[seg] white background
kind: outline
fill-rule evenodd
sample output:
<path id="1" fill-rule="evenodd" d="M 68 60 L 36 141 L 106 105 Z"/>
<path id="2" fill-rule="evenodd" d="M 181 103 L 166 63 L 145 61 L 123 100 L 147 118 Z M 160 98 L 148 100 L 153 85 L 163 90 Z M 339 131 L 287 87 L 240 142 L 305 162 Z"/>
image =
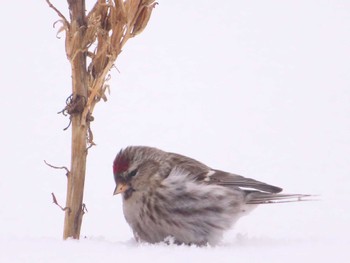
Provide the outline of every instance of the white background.
<path id="1" fill-rule="evenodd" d="M 57 166 L 69 166 L 70 152 L 70 131 L 62 132 L 69 120 L 56 113 L 65 107 L 65 99 L 71 94 L 70 67 L 65 55 L 63 34 L 56 38 L 57 28 L 51 26 L 59 17 L 42 1 L 3 2 L 0 13 L 1 31 L 0 51 L 1 109 L 0 149 L 1 159 L 0 190 L 0 262 L 141 262 L 215 261 L 238 262 L 330 262 L 348 262 L 350 255 L 349 249 L 350 221 L 349 203 L 350 169 L 350 2 L 314 0 L 300 1 L 184 1 L 160 1 L 145 32 L 127 43 L 112 72 L 111 91 L 107 103 L 101 102 L 96 107 L 92 126 L 97 146 L 89 150 L 84 201 L 89 212 L 83 216 L 82 240 L 62 242 L 63 212 L 52 203 L 51 192 L 55 193 L 60 203 L 64 206 L 66 181 L 64 171 L 51 169 L 44 164 L 43 159 Z M 148 145 L 190 156 L 212 166 L 283 187 L 287 193 L 307 193 L 320 195 L 320 201 L 262 206 L 238 222 L 232 231 L 227 233 L 221 245 L 215 248 L 202 248 L 159 245 L 136 245 L 122 214 L 120 196 L 112 196 L 114 185 L 111 168 L 116 152 L 128 145 Z M 55 0 L 54 4 L 67 15 L 66 1 Z"/>

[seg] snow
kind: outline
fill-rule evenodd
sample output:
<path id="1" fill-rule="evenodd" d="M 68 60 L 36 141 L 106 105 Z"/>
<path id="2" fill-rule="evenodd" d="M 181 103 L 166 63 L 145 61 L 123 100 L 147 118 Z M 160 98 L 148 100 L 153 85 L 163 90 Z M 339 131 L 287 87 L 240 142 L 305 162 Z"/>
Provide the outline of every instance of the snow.
<path id="1" fill-rule="evenodd" d="M 160 1 L 146 30 L 140 35 L 128 42 L 111 73 L 111 93 L 106 104 L 102 102 L 96 106 L 92 128 L 97 146 L 89 150 L 86 184 L 84 201 L 89 212 L 84 215 L 81 240 L 62 241 L 63 213 L 53 204 L 50 193 L 54 192 L 59 202 L 64 205 L 66 183 L 64 170 L 52 170 L 44 164 L 43 159 L 56 166 L 69 165 L 70 133 L 62 131 L 68 124 L 68 119 L 56 114 L 65 106 L 65 100 L 70 94 L 70 69 L 64 53 L 64 40 L 55 38 L 57 30 L 51 27 L 58 18 L 44 1 L 26 1 L 20 4 L 9 1 L 3 4 L 1 19 L 3 37 L 0 47 L 3 52 L 0 64 L 2 101 L 0 108 L 2 114 L 0 134 L 1 141 L 0 210 L 0 262 L 115 262 L 119 261 L 174 262 L 184 261 L 193 262 L 349 262 L 350 230 L 349 194 L 350 176 L 350 34 L 350 3 L 346 1 L 202 1 Z M 318 194 L 320 201 L 261 206 L 238 222 L 232 230 L 227 233 L 219 246 L 202 248 L 159 244 L 136 244 L 122 214 L 120 197 L 113 196 L 112 162 L 119 149 L 128 145 L 148 145 L 190 156 L 212 166 L 283 187 L 287 193 Z M 66 9 L 65 1 L 53 1 L 61 11 Z"/>
<path id="2" fill-rule="evenodd" d="M 27 239 L 17 240 L 12 239 L 5 243 L 6 254 L 0 258 L 4 262 L 82 262 L 86 263 L 91 262 L 136 262 L 142 260 L 146 260 L 146 262 L 197 262 L 200 260 L 206 262 L 272 262 L 325 262 L 333 260 L 337 262 L 342 262 L 340 257 L 337 254 L 339 247 L 331 244 L 327 247 L 316 243 L 290 241 L 281 243 L 277 243 L 270 240 L 260 240 L 255 243 L 235 243 L 223 245 L 219 248 L 205 248 L 178 246 L 168 246 L 163 244 L 157 245 L 136 245 L 131 242 L 112 242 L 104 240 L 69 241 L 65 242 L 54 239 L 43 238 L 39 239 Z M 328 253 L 321 253 L 326 248 Z M 20 246 L 21 252 L 17 251 Z"/>

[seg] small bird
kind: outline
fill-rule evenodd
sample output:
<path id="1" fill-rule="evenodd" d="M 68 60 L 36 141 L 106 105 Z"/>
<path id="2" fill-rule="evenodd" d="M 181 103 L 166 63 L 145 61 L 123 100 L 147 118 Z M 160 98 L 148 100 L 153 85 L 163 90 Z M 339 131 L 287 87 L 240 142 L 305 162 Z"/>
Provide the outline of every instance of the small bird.
<path id="1" fill-rule="evenodd" d="M 204 164 L 191 158 L 178 154 L 166 152 L 155 148 L 143 146 L 129 146 L 118 153 L 113 164 L 113 170 L 116 187 L 114 191 L 114 195 L 121 193 L 123 198 L 123 210 L 125 218 L 132 230 L 136 240 L 151 243 L 159 243 L 170 237 L 176 244 L 199 245 L 216 245 L 221 239 L 225 230 L 230 229 L 235 222 L 242 216 L 247 214 L 259 204 L 300 201 L 309 195 L 291 194 L 280 194 L 282 188 L 271 185 L 238 175 L 210 168 Z"/>

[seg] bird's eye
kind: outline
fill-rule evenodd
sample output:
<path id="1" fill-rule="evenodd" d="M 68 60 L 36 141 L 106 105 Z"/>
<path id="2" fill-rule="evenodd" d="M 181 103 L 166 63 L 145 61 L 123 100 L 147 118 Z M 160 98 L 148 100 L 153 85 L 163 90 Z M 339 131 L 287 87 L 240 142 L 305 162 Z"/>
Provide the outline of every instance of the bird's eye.
<path id="1" fill-rule="evenodd" d="M 134 177 L 137 173 L 137 169 L 136 169 L 132 171 L 127 175 L 130 177 Z"/>

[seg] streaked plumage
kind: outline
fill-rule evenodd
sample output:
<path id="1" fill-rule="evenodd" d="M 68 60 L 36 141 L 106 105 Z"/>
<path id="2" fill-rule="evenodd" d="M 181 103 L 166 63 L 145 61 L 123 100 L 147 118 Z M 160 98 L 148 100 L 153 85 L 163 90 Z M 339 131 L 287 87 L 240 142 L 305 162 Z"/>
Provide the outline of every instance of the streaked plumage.
<path id="1" fill-rule="evenodd" d="M 123 193 L 123 209 L 125 218 L 132 229 L 137 240 L 153 243 L 161 242 L 168 237 L 173 237 L 176 243 L 203 245 L 207 244 L 216 245 L 220 240 L 224 231 L 229 229 L 240 217 L 248 213 L 259 204 L 275 202 L 296 201 L 307 195 L 279 194 L 282 190 L 281 188 L 237 175 L 210 168 L 204 164 L 188 157 L 173 153 L 165 152 L 155 148 L 139 146 L 130 146 L 118 153 L 113 164 L 113 169 L 116 186 L 114 194 Z"/>

